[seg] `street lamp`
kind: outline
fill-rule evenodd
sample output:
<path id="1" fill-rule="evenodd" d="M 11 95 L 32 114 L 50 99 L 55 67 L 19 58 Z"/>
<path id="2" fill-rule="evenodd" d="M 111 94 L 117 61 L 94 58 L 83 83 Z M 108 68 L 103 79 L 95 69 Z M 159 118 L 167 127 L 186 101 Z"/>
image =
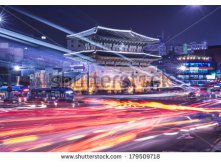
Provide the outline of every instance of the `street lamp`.
<path id="1" fill-rule="evenodd" d="M 47 37 L 45 36 L 41 36 L 42 41 L 43 40 L 46 40 Z"/>
<path id="2" fill-rule="evenodd" d="M 1 11 L 0 16 L 0 26 L 5 22 L 4 15 Z"/>
<path id="3" fill-rule="evenodd" d="M 2 15 L 0 15 L 0 27 L 3 25 L 4 21 L 4 19 Z"/>
<path id="4" fill-rule="evenodd" d="M 14 65 L 14 70 L 16 71 L 20 71 L 21 70 L 20 66 L 16 65 L 15 67 Z"/>
<path id="5" fill-rule="evenodd" d="M 182 65 L 183 66 L 178 67 L 179 70 L 184 71 L 186 70 L 186 66 Z"/>

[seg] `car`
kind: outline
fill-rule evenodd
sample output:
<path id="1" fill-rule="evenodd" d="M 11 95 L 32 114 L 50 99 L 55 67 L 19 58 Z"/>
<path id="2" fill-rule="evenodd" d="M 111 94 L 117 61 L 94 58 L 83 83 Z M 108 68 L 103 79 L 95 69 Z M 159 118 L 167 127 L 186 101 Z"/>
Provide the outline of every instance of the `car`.
<path id="1" fill-rule="evenodd" d="M 187 99 L 190 100 L 197 100 L 197 96 L 195 92 L 190 92 L 189 94 L 188 92 Z"/>
<path id="2" fill-rule="evenodd" d="M 6 103 L 11 103 L 18 102 L 18 98 L 15 96 L 13 96 L 9 98 L 5 98 L 4 101 Z"/>
<path id="3" fill-rule="evenodd" d="M 221 92 L 220 88 L 215 87 L 210 90 L 211 92 L 211 98 L 220 98 L 221 96 Z"/>
<path id="4" fill-rule="evenodd" d="M 204 87 L 200 88 L 197 92 L 197 95 L 201 98 L 202 98 L 206 99 L 210 97 L 210 94 L 208 88 Z"/>
<path id="5" fill-rule="evenodd" d="M 17 96 L 16 94 L 18 101 L 19 102 L 27 102 L 27 97 L 22 95 L 23 94 L 18 94 Z"/>

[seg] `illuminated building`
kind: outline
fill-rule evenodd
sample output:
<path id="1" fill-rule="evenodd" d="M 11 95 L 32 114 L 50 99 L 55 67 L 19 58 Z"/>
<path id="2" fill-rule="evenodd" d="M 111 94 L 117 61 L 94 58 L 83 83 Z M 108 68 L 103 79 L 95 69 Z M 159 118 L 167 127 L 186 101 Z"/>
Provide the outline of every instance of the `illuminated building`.
<path id="1" fill-rule="evenodd" d="M 168 43 L 163 42 L 159 44 L 150 45 L 147 49 L 149 51 L 157 53 L 162 56 L 163 56 L 173 53 L 171 54 L 177 55 L 192 54 L 196 51 L 201 50 L 206 50 L 208 48 L 207 43 L 208 42 L 204 42 L 206 41 L 199 43 L 194 42 L 188 43 L 184 43 L 184 44 L 173 41 L 171 42 L 166 42 Z"/>
<path id="2" fill-rule="evenodd" d="M 85 31 L 67 36 L 67 41 L 68 49 L 74 52 L 64 54 L 82 62 L 88 62 L 88 74 L 80 77 L 76 82 L 72 84 L 72 88 L 76 91 L 83 92 L 97 93 L 102 92 L 108 93 L 131 92 L 145 92 L 147 87 L 154 86 L 154 83 L 160 83 L 163 74 L 155 67 L 150 65 L 153 61 L 159 60 L 162 56 L 146 53 L 144 51 L 144 47 L 158 43 L 159 39 L 148 37 L 137 33 L 131 30 L 121 30 L 98 26 Z M 104 85 L 104 80 L 106 81 Z"/>
<path id="3" fill-rule="evenodd" d="M 189 54 L 193 54 L 195 52 L 193 51 L 200 50 L 206 50 L 208 48 L 207 43 L 205 40 L 204 42 L 200 43 L 193 42 L 188 44 L 187 45 L 187 51 Z"/>
<path id="4" fill-rule="evenodd" d="M 212 61 L 211 57 L 205 56 L 187 55 L 183 56 L 179 56 L 178 59 L 180 65 L 178 68 L 178 78 L 182 80 L 187 83 L 189 83 L 192 85 L 198 85 L 205 84 L 209 82 L 214 81 L 216 78 L 214 62 Z"/>
<path id="5" fill-rule="evenodd" d="M 26 84 L 32 87 L 51 87 L 51 81 L 50 77 L 53 75 L 61 75 L 63 69 L 65 70 L 72 64 L 76 63 L 76 61 L 68 59 L 64 57 L 64 53 L 69 52 L 69 50 L 65 48 L 43 41 L 39 38 L 39 40 L 19 33 L 2 28 L 0 28 L 0 84 L 6 84 L 4 85 L 10 84 L 14 85 L 19 84 L 18 79 L 22 85 Z M 16 71 L 15 67 L 18 67 Z"/>
<path id="6" fill-rule="evenodd" d="M 205 50 L 197 50 L 193 53 L 196 55 L 209 55 L 214 61 L 216 67 L 216 71 L 217 77 L 218 82 L 221 82 L 221 45 L 215 45 L 213 46 L 207 46 L 209 47 Z"/>

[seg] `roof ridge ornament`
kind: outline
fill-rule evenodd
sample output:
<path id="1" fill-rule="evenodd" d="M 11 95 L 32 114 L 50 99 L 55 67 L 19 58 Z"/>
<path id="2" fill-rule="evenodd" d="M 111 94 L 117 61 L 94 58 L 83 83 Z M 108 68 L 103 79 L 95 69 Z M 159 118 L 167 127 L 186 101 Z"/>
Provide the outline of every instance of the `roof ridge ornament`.
<path id="1" fill-rule="evenodd" d="M 112 31 L 125 32 L 131 32 L 131 30 L 120 29 L 110 28 L 102 26 L 97 26 L 98 29 L 100 29 Z"/>

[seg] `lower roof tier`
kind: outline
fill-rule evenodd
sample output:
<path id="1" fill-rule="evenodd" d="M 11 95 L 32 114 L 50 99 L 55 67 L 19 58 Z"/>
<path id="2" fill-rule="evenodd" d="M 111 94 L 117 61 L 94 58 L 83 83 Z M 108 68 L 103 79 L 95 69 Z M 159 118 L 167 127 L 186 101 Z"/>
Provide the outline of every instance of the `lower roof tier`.
<path id="1" fill-rule="evenodd" d="M 161 59 L 161 56 L 150 54 L 142 52 L 143 53 L 131 52 L 124 52 L 118 51 L 100 50 L 83 50 L 85 51 L 73 52 L 65 54 L 65 56 L 72 57 L 77 57 L 84 60 L 92 62 L 94 62 L 97 60 L 105 57 L 107 60 L 108 58 L 112 59 L 116 58 L 117 59 L 121 59 L 126 61 L 135 60 L 152 61 L 150 62 L 155 61 Z"/>

